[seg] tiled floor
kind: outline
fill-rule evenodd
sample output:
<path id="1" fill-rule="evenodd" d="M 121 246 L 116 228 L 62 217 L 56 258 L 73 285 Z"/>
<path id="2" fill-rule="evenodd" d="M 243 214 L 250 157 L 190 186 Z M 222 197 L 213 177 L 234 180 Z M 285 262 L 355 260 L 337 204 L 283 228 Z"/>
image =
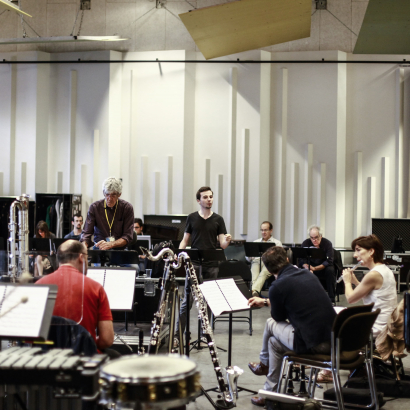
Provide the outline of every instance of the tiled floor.
<path id="1" fill-rule="evenodd" d="M 249 361 L 258 361 L 261 344 L 262 335 L 266 319 L 270 316 L 270 309 L 264 308 L 253 312 L 253 335 L 249 336 L 248 325 L 245 323 L 234 323 L 233 328 L 233 339 L 232 364 L 238 366 L 244 370 L 244 374 L 239 377 L 238 384 L 240 386 L 257 391 L 263 387 L 264 381 L 264 377 L 255 376 L 249 369 L 247 365 Z M 197 363 L 201 373 L 202 384 L 205 389 L 215 387 L 216 385 L 216 380 L 208 349 L 199 350 L 192 350 L 190 357 Z M 217 323 L 215 331 L 215 340 L 217 345 L 223 348 L 227 348 L 228 342 L 228 323 Z M 252 394 L 244 391 L 239 393 L 239 398 L 237 404 L 237 409 L 257 409 L 250 401 Z M 397 399 L 392 401 L 387 402 L 383 408 L 387 410 L 409 409 L 410 405 L 410 399 Z M 199 409 L 213 409 L 205 397 L 200 397 L 195 402 L 188 405 L 188 410 Z M 191 320 L 191 328 L 195 334 L 197 327 L 195 306 L 192 311 Z M 220 361 L 223 367 L 227 366 L 228 360 L 227 353 L 219 352 Z M 315 393 L 319 396 L 327 389 L 333 387 L 333 384 L 326 384 L 323 390 L 317 389 Z M 410 368 L 410 358 L 404 359 L 405 367 Z M 346 305 L 342 296 L 339 305 Z M 216 399 L 216 393 L 211 393 L 212 397 Z M 297 391 L 299 387 L 295 382 L 295 390 Z M 347 372 L 342 381 L 346 380 Z"/>

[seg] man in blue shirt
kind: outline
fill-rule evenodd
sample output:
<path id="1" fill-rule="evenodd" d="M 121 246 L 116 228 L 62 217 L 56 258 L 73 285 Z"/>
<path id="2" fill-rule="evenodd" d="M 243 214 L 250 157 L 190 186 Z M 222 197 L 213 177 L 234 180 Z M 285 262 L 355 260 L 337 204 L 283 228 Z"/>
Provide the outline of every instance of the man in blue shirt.
<path id="1" fill-rule="evenodd" d="M 264 390 L 276 391 L 280 373 L 283 356 L 286 351 L 293 350 L 298 354 L 309 353 L 319 353 L 328 354 L 330 350 L 331 329 L 336 315 L 331 303 L 318 278 L 306 269 L 300 269 L 289 263 L 286 252 L 282 247 L 272 247 L 262 255 L 262 260 L 269 272 L 276 277 L 269 290 L 269 300 L 256 297 L 250 298 L 249 306 L 271 306 L 271 317 L 266 323 L 263 338 L 262 349 L 260 355 L 260 363 L 251 362 L 248 367 L 257 375 L 267 375 Z M 265 399 L 254 396 L 251 400 L 254 405 L 265 406 Z"/>

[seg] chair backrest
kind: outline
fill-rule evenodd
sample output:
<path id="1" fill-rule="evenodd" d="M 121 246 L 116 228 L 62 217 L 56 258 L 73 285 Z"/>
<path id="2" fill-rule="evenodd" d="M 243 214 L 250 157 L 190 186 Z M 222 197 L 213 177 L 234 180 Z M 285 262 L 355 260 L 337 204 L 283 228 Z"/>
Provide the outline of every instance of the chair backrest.
<path id="1" fill-rule="evenodd" d="M 372 304 L 366 305 L 362 305 L 352 306 L 345 309 L 339 312 L 339 313 L 336 317 L 333 323 L 332 330 L 332 332 L 336 335 L 338 334 L 341 327 L 346 320 L 350 317 L 357 314 L 371 312 L 373 308 L 374 304 L 373 302 Z"/>
<path id="2" fill-rule="evenodd" d="M 244 281 L 252 281 L 252 275 L 250 270 L 248 266 L 242 261 L 238 261 L 228 260 L 220 263 L 218 277 L 226 277 L 241 276 Z"/>
<path id="3" fill-rule="evenodd" d="M 334 335 L 340 342 L 340 347 L 341 351 L 355 351 L 363 348 L 369 340 L 372 329 L 377 317 L 380 313 L 380 308 L 373 312 L 361 313 L 348 317 L 341 327 L 338 334 Z"/>
<path id="4" fill-rule="evenodd" d="M 87 356 L 91 356 L 97 353 L 97 348 L 94 339 L 84 327 L 69 319 L 53 315 L 49 331 L 48 339 L 54 342 L 54 348 L 72 348 L 75 354 L 83 354 Z"/>
<path id="5" fill-rule="evenodd" d="M 337 278 L 342 274 L 343 268 L 343 264 L 342 260 L 341 253 L 339 250 L 333 249 L 334 256 L 333 260 L 333 264 L 335 269 L 336 277 Z"/>

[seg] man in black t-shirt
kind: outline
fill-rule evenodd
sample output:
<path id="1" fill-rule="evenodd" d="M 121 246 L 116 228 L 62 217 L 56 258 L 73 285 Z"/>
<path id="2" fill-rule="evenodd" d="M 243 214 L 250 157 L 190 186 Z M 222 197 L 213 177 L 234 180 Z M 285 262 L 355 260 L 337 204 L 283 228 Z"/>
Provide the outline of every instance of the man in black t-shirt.
<path id="1" fill-rule="evenodd" d="M 185 249 L 190 238 L 191 240 L 191 248 L 202 250 L 216 249 L 218 241 L 222 249 L 225 249 L 229 244 L 231 240 L 231 235 L 227 233 L 223 218 L 219 215 L 211 211 L 213 200 L 213 193 L 210 187 L 201 187 L 196 194 L 197 201 L 200 207 L 199 211 L 189 214 L 187 219 L 185 231 L 183 239 L 180 244 L 179 249 Z M 200 283 L 205 279 L 216 279 L 218 275 L 218 262 L 206 262 L 202 264 L 202 277 L 200 277 L 200 270 L 198 261 L 193 261 L 197 276 Z M 181 305 L 179 319 L 176 324 L 175 345 L 177 345 L 179 336 L 179 320 L 181 323 L 182 332 L 185 330 L 186 322 L 186 314 L 188 305 L 187 294 L 188 281 L 186 278 L 185 285 L 185 294 L 184 299 Z M 190 293 L 189 309 L 191 309 L 192 305 L 192 294 Z"/>

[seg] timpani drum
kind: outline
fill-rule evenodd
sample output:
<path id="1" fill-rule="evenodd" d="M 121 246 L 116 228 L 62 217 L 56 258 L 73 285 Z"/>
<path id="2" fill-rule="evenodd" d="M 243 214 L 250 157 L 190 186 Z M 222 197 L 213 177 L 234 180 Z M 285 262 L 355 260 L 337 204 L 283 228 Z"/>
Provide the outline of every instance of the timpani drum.
<path id="1" fill-rule="evenodd" d="M 195 362 L 184 356 L 171 354 L 167 355 L 147 355 L 143 356 L 129 355 L 109 362 L 102 367 L 100 373 L 101 399 L 99 403 L 111 409 L 114 404 L 116 409 L 169 409 L 186 405 L 200 393 L 200 375 Z"/>

